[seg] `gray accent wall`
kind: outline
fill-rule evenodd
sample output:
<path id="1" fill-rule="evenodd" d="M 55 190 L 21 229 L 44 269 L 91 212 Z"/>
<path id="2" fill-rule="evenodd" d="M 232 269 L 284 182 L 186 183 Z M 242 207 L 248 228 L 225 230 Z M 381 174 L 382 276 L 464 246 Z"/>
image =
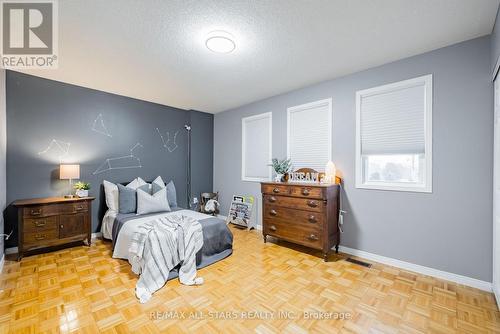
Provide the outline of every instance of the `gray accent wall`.
<path id="1" fill-rule="evenodd" d="M 5 209 L 6 205 L 6 139 L 7 141 L 6 132 L 6 89 L 5 70 L 0 69 L 0 234 L 4 233 L 4 217 L 3 213 Z M 4 237 L 0 237 L 0 262 L 4 255 Z"/>
<path id="2" fill-rule="evenodd" d="M 58 179 L 58 168 L 60 159 L 67 163 L 79 163 L 81 167 L 81 179 L 92 184 L 90 195 L 97 197 L 93 205 L 92 232 L 100 231 L 100 218 L 104 213 L 104 199 L 101 187 L 102 181 L 127 182 L 138 176 L 149 182 L 159 175 L 167 182 L 172 179 L 176 186 L 179 205 L 186 207 L 187 179 L 187 134 L 183 124 L 193 122 L 192 156 L 202 158 L 195 161 L 196 167 L 192 169 L 192 189 L 211 191 L 213 171 L 212 157 L 213 115 L 195 111 L 188 111 L 27 75 L 7 70 L 7 204 L 17 199 L 63 195 L 68 192 L 68 181 Z M 106 167 L 106 159 L 126 157 L 112 162 L 113 169 L 94 175 L 100 166 Z M 70 143 L 69 152 L 66 156 L 57 143 L 50 146 L 53 139 L 65 148 L 65 143 Z M 9 228 L 15 228 L 15 220 L 9 215 Z M 142 146 L 135 148 L 132 158 L 129 150 L 139 142 Z M 15 246 L 17 242 L 15 238 L 6 245 Z"/>
<path id="3" fill-rule="evenodd" d="M 273 156 L 283 159 L 286 155 L 287 107 L 332 97 L 333 103 L 333 159 L 344 180 L 344 209 L 348 211 L 341 240 L 341 245 L 364 251 L 490 282 L 492 278 L 492 165 L 493 153 L 493 94 L 490 59 L 490 37 L 486 36 L 311 86 L 273 97 L 215 115 L 214 134 L 214 189 L 220 191 L 223 214 L 227 212 L 232 194 L 252 194 L 260 197 L 260 183 L 241 181 L 241 118 L 266 112 L 273 112 Z M 421 193 L 355 189 L 355 91 L 421 76 L 433 74 L 433 193 Z"/>
<path id="4" fill-rule="evenodd" d="M 197 150 L 191 152 L 191 173 L 192 177 L 191 182 L 191 191 L 192 197 L 196 197 L 199 199 L 200 192 L 211 192 L 213 185 L 213 123 L 214 115 L 195 111 L 190 112 L 191 118 L 192 134 L 191 138 L 192 146 L 197 148 Z"/>

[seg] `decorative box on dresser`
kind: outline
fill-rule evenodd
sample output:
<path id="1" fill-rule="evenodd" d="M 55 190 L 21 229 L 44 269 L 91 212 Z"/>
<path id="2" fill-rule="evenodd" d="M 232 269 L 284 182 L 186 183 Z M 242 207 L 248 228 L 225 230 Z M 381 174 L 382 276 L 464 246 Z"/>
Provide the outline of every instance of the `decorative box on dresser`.
<path id="1" fill-rule="evenodd" d="M 284 183 L 268 182 L 262 182 L 261 187 L 263 206 L 263 229 L 264 243 L 268 235 L 294 243 L 317 249 L 322 251 L 325 262 L 333 246 L 337 253 L 340 239 L 340 232 L 338 226 L 339 202 L 339 184 Z"/>
<path id="2" fill-rule="evenodd" d="M 91 203 L 94 197 L 78 198 L 51 197 L 47 198 L 43 198 L 20 200 L 15 201 L 13 204 L 18 209 L 18 260 L 21 260 L 24 254 L 45 249 L 49 247 L 63 245 L 81 241 L 90 246 L 91 242 Z"/>

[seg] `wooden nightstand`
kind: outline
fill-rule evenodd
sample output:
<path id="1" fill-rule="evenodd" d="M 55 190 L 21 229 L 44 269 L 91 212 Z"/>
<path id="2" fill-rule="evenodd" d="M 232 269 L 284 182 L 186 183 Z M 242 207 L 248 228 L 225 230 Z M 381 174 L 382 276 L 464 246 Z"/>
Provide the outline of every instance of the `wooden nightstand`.
<path id="1" fill-rule="evenodd" d="M 57 246 L 81 241 L 90 246 L 91 242 L 91 203 L 95 198 L 91 197 L 77 198 L 49 197 L 51 198 L 43 198 L 20 200 L 15 201 L 13 205 L 18 208 L 18 261 L 21 260 L 25 253 L 42 250 L 48 247 Z"/>

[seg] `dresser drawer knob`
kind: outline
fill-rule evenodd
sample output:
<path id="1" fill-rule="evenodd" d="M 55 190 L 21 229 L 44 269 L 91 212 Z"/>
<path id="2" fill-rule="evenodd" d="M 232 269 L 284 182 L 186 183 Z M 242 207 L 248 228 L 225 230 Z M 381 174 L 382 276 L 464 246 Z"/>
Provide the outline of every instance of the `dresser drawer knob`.
<path id="1" fill-rule="evenodd" d="M 46 236 L 45 234 L 37 234 L 36 236 L 35 234 L 35 239 L 38 240 L 43 240 L 47 237 Z"/>
<path id="2" fill-rule="evenodd" d="M 318 203 L 315 201 L 311 201 L 313 200 L 307 202 L 307 204 L 308 206 L 313 207 L 313 208 L 318 206 Z"/>
<path id="3" fill-rule="evenodd" d="M 302 191 L 302 194 L 306 196 L 308 196 L 310 193 L 308 189 L 304 188 Z"/>
<path id="4" fill-rule="evenodd" d="M 320 240 L 319 239 L 316 235 L 312 234 L 308 236 L 308 239 L 314 241 Z"/>
<path id="5" fill-rule="evenodd" d="M 308 219 L 310 223 L 316 223 L 317 221 L 316 217 L 314 215 L 310 215 Z"/>
<path id="6" fill-rule="evenodd" d="M 272 231 L 276 231 L 278 229 L 273 225 L 272 225 L 268 228 Z"/>
<path id="7" fill-rule="evenodd" d="M 272 195 L 269 199 L 269 202 L 273 202 L 272 203 L 276 202 L 276 198 L 273 196 Z"/>
<path id="8" fill-rule="evenodd" d="M 36 215 L 40 215 L 42 212 L 42 210 L 40 209 L 32 209 L 30 212 L 30 214 L 35 216 Z"/>
<path id="9" fill-rule="evenodd" d="M 279 188 L 274 188 L 273 191 L 273 193 L 279 193 L 280 192 Z"/>
<path id="10" fill-rule="evenodd" d="M 275 216 L 277 216 L 277 211 L 273 209 L 270 211 L 270 215 Z"/>
<path id="11" fill-rule="evenodd" d="M 77 211 L 82 210 L 83 210 L 83 206 L 76 206 L 75 208 Z"/>
<path id="12" fill-rule="evenodd" d="M 42 227 L 46 225 L 45 221 L 35 221 L 34 223 L 36 227 Z"/>
<path id="13" fill-rule="evenodd" d="M 63 229 L 64 227 L 64 225 L 62 223 L 60 226 L 60 229 Z"/>

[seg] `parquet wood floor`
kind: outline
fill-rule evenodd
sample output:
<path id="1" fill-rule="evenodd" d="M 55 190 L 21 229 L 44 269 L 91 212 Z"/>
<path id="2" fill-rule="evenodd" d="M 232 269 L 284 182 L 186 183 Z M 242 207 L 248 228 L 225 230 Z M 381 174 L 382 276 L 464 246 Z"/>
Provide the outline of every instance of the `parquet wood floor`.
<path id="1" fill-rule="evenodd" d="M 109 242 L 97 241 L 90 247 L 82 246 L 24 258 L 21 262 L 7 261 L 0 277 L 0 333 L 222 333 L 453 333 L 500 333 L 500 316 L 492 294 L 376 263 L 369 269 L 344 261 L 342 255 L 332 257 L 331 262 L 324 263 L 320 254 L 297 251 L 298 247 L 285 243 L 263 243 L 261 233 L 243 231 L 232 228 L 235 238 L 233 256 L 198 272 L 205 280 L 205 284 L 197 287 L 181 286 L 176 279 L 169 282 L 146 304 L 140 305 L 134 296 L 135 277 L 126 261 L 111 259 L 111 246 Z"/>

